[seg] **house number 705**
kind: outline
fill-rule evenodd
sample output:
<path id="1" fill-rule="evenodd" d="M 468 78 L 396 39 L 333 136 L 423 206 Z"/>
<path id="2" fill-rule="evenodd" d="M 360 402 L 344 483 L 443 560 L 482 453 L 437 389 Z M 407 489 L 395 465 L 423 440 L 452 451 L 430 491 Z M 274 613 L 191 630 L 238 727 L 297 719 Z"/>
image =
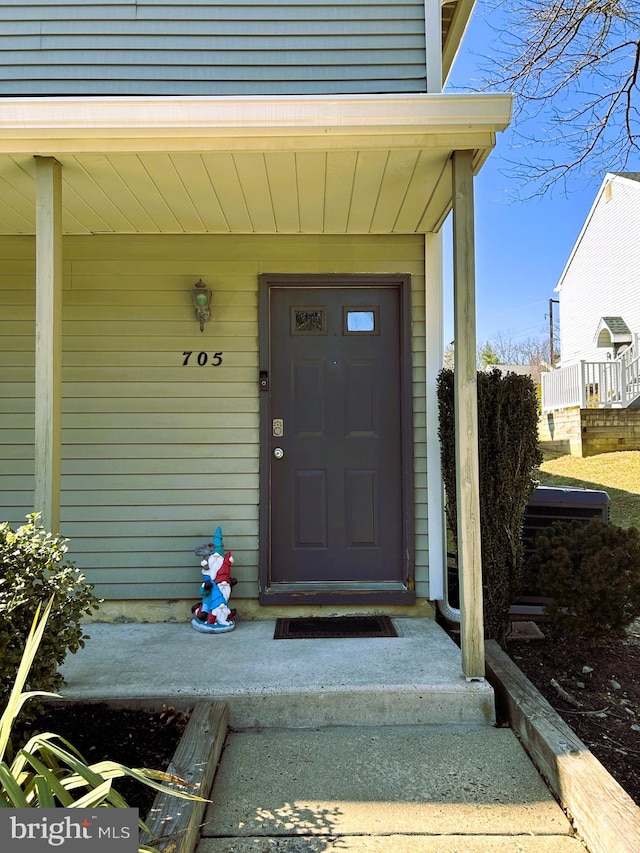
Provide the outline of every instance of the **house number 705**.
<path id="1" fill-rule="evenodd" d="M 196 357 L 197 364 L 200 366 L 205 366 L 209 363 L 210 355 L 206 352 L 199 352 Z M 223 360 L 223 352 L 215 352 L 211 357 L 210 364 L 215 367 L 222 365 Z M 183 366 L 188 366 L 190 358 L 195 353 L 192 351 L 183 351 L 184 360 L 183 361 Z"/>

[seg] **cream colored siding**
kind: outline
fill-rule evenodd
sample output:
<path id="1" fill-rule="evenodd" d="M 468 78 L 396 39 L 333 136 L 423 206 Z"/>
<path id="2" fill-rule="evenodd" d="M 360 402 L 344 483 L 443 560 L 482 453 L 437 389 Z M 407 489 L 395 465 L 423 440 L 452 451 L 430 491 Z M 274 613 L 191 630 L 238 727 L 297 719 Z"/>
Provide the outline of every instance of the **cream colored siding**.
<path id="1" fill-rule="evenodd" d="M 199 566 L 193 548 L 210 540 L 216 525 L 222 525 L 226 547 L 234 552 L 235 598 L 257 597 L 258 565 L 258 274 L 263 273 L 408 273 L 412 274 L 413 318 L 417 593 L 427 596 L 427 523 L 424 376 L 424 243 L 421 237 L 204 236 L 68 237 L 64 239 L 62 533 L 71 539 L 71 554 L 101 596 L 110 599 L 198 598 Z M 0 347 L 2 426 L 0 500 L 4 517 L 17 523 L 31 507 L 33 491 L 33 349 L 34 275 L 32 238 L 0 240 Z M 200 277 L 213 289 L 212 318 L 201 335 L 188 291 Z M 212 356 L 221 352 L 222 365 L 212 366 Z M 184 351 L 194 352 L 184 367 Z"/>
<path id="2" fill-rule="evenodd" d="M 35 339 L 34 335 L 35 307 L 34 279 L 35 275 L 34 244 L 31 238 L 5 238 L 1 240 L 0 263 L 0 516 L 14 525 L 24 522 L 26 514 L 33 511 L 34 453 L 34 427 Z"/>
<path id="3" fill-rule="evenodd" d="M 560 295 L 561 365 L 566 366 L 578 360 L 605 360 L 607 349 L 595 347 L 595 337 L 600 319 L 604 316 L 622 316 L 633 333 L 640 333 L 640 181 L 614 178 L 610 192 L 603 191 L 599 197 L 564 275 Z"/>

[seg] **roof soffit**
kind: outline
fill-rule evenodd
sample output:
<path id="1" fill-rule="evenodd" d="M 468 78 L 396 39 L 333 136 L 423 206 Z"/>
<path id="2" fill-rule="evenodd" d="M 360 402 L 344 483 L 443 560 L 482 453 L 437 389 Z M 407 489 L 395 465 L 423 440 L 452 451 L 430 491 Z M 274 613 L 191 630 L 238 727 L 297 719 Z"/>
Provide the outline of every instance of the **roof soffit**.
<path id="1" fill-rule="evenodd" d="M 438 227 L 450 205 L 449 160 L 453 149 L 474 149 L 477 170 L 495 143 L 495 135 L 509 120 L 511 101 L 503 96 L 426 96 L 400 98 L 266 99 L 161 99 L 50 101 L 12 100 L 0 102 L 0 233 L 34 233 L 34 155 L 56 157 L 63 165 L 63 232 L 74 233 L 413 233 Z"/>

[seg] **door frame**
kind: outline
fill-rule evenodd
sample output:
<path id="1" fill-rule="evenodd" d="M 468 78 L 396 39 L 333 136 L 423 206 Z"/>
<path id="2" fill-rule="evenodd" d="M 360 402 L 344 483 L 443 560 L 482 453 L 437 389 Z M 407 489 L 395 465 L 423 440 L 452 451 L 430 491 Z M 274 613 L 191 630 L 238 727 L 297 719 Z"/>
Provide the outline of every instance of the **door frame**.
<path id="1" fill-rule="evenodd" d="M 259 275 L 259 392 L 260 399 L 259 530 L 259 602 L 264 605 L 323 604 L 414 604 L 415 598 L 413 446 L 413 412 L 411 338 L 411 278 L 409 274 L 291 274 L 263 273 Z M 271 515 L 270 484 L 271 456 L 270 403 L 269 383 L 271 342 L 270 329 L 271 290 L 277 288 L 300 289 L 304 287 L 346 289 L 381 287 L 392 287 L 398 290 L 400 326 L 399 330 L 401 391 L 401 416 L 402 522 L 402 583 L 349 583 L 348 588 L 332 589 L 330 584 L 316 584 L 297 587 L 293 584 L 271 584 L 270 545 Z"/>

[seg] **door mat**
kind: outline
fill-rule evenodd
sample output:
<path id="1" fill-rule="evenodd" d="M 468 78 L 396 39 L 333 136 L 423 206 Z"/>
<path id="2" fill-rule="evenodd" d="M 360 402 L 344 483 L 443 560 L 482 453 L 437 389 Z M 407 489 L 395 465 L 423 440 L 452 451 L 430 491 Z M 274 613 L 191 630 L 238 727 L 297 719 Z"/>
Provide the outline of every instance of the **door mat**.
<path id="1" fill-rule="evenodd" d="M 282 618 L 277 619 L 274 635 L 274 639 L 299 639 L 332 638 L 338 639 L 361 638 L 398 637 L 397 633 L 390 618 L 386 616 L 346 616 L 342 617 L 314 617 Z"/>

